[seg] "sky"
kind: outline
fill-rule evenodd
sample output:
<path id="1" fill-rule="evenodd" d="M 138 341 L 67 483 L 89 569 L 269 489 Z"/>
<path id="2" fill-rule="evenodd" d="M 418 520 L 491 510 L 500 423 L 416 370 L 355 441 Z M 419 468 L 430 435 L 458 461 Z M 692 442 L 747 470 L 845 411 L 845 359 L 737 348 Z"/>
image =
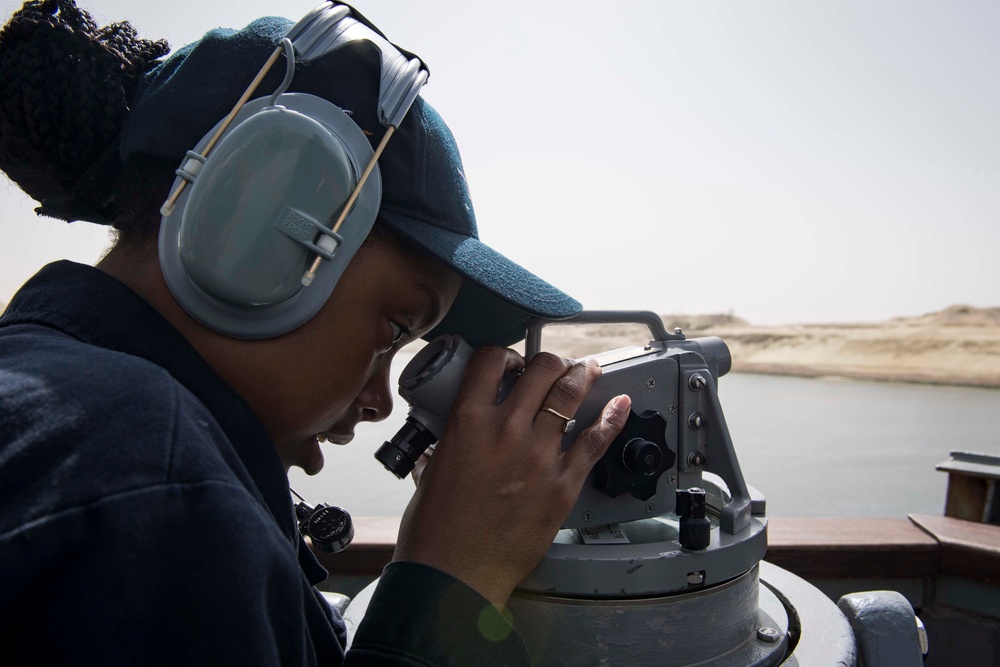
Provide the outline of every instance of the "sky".
<path id="1" fill-rule="evenodd" d="M 397 44 L 422 56 L 432 73 L 423 95 L 444 116 L 459 142 L 483 240 L 579 299 L 587 308 L 652 310 L 661 313 L 732 313 L 756 324 L 871 321 L 935 311 L 956 303 L 1000 307 L 1000 129 L 1000 4 L 992 0 L 897 0 L 788 2 L 552 1 L 527 4 L 475 3 L 462 0 L 356 0 L 355 5 Z M 46 262 L 62 258 L 94 263 L 108 245 L 107 229 L 85 223 L 67 224 L 34 216 L 35 203 L 0 176 L 0 303 Z M 240 27 L 257 16 L 277 13 L 297 20 L 316 0 L 217 2 L 80 1 L 100 22 L 129 19 L 145 38 L 166 37 L 176 49 L 214 26 Z M 20 3 L 0 0 L 0 16 L 8 17 Z"/>

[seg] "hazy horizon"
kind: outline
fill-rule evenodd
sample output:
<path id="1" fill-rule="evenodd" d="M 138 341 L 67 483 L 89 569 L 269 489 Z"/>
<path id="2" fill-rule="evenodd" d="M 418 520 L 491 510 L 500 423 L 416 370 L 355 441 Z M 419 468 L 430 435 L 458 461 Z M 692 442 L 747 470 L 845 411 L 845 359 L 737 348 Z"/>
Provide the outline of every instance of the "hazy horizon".
<path id="1" fill-rule="evenodd" d="M 754 324 L 874 322 L 935 312 L 952 305 L 1000 306 L 1000 122 L 1000 44 L 992 33 L 1000 21 L 1000 5 L 986 0 L 842 2 L 545 2 L 524 13 L 455 0 L 422 3 L 361 1 L 353 4 L 398 44 L 421 55 L 430 65 L 431 79 L 423 94 L 446 118 L 459 142 L 483 240 L 579 299 L 587 308 L 652 310 L 664 314 L 731 313 Z M 93 263 L 107 246 L 107 230 L 94 225 L 35 219 L 32 202 L 13 185 L 0 190 L 0 303 L 45 263 L 62 257 Z M 257 16 L 276 13 L 297 19 L 317 2 L 130 3 L 123 0 L 80 1 L 101 23 L 129 18 L 144 37 L 166 37 L 176 49 L 217 25 L 239 27 Z M 21 4 L 0 0 L 4 19 Z"/>

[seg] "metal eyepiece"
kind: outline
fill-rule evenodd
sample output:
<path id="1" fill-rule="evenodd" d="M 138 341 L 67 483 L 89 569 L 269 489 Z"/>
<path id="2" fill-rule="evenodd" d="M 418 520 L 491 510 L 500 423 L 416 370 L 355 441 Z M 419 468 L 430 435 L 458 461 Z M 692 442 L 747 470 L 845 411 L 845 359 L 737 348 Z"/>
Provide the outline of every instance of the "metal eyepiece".
<path id="1" fill-rule="evenodd" d="M 456 399 L 464 369 L 473 352 L 472 348 L 458 336 L 449 335 L 440 337 L 429 343 L 413 357 L 401 373 L 399 380 L 399 395 L 410 404 L 410 411 L 402 428 L 376 451 L 375 458 L 389 471 L 401 479 L 407 476 L 413 469 L 417 460 L 430 446 L 438 441 L 443 431 L 451 406 Z"/>
<path id="2" fill-rule="evenodd" d="M 427 449 L 430 445 L 436 443 L 438 438 L 419 422 L 409 416 L 405 424 L 390 440 L 383 443 L 375 453 L 375 457 L 387 470 L 400 479 L 405 478 L 413 469 L 417 460 Z"/>
<path id="3" fill-rule="evenodd" d="M 403 370 L 399 379 L 399 395 L 410 404 L 410 411 L 402 428 L 376 451 L 375 458 L 397 477 L 402 479 L 412 471 L 417 460 L 430 446 L 438 441 L 443 433 L 451 407 L 457 398 L 465 368 L 474 351 L 460 336 L 446 335 L 432 341 L 416 354 Z M 503 377 L 497 395 L 497 404 L 503 400 L 516 380 L 518 373 L 510 372 Z"/>

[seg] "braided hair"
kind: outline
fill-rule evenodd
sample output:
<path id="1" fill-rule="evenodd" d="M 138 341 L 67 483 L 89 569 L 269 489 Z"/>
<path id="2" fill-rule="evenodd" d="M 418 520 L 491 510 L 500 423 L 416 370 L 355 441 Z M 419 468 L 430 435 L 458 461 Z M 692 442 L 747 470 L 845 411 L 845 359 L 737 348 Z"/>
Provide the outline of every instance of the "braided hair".
<path id="1" fill-rule="evenodd" d="M 78 8 L 73 0 L 28 0 L 0 31 L 0 168 L 30 196 L 43 204 L 36 213 L 67 220 L 80 219 L 72 209 L 95 212 L 91 217 L 120 228 L 119 222 L 134 208 L 120 185 L 132 177 L 122 173 L 117 143 L 129 110 L 130 101 L 141 77 L 170 51 L 166 41 L 138 39 L 135 29 L 126 21 L 99 27 L 87 11 Z M 48 207 L 46 202 L 61 202 Z"/>

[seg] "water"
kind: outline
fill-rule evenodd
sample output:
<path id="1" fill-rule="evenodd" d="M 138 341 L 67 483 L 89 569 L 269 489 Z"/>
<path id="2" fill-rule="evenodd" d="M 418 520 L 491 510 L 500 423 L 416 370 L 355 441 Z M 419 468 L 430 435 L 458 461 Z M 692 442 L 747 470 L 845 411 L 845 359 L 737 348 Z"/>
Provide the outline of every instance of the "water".
<path id="1" fill-rule="evenodd" d="M 902 517 L 909 513 L 942 514 L 948 475 L 935 470 L 935 465 L 947 459 L 951 450 L 969 450 L 1000 454 L 1000 390 L 739 374 L 721 378 L 720 396 L 746 480 L 767 496 L 769 516 L 849 516 Z"/>
<path id="2" fill-rule="evenodd" d="M 969 450 L 1000 454 L 1000 390 L 741 374 L 729 374 L 720 380 L 720 398 L 746 481 L 767 497 L 769 516 L 847 516 L 902 517 L 909 513 L 942 514 L 948 475 L 934 469 L 953 450 Z M 406 408 L 399 399 L 392 415 L 382 424 L 359 424 L 354 442 L 344 447 L 325 445 L 327 465 L 319 475 L 309 478 L 296 468 L 290 474 L 293 487 L 310 501 L 342 505 L 356 516 L 400 516 L 413 491 L 411 480 L 397 480 L 372 458 L 375 449 L 394 434 L 404 420 Z M 397 374 L 411 357 L 400 355 L 394 367 Z"/>

